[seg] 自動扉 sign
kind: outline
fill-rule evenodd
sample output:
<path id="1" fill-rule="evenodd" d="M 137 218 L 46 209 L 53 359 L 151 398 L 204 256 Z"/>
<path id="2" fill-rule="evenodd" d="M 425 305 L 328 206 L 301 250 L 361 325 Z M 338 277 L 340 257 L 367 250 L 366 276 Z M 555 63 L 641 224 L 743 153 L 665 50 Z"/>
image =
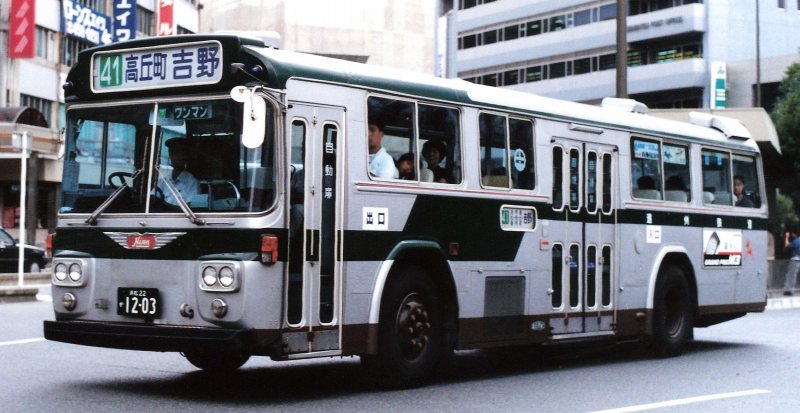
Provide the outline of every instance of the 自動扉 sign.
<path id="1" fill-rule="evenodd" d="M 167 87 L 193 86 L 217 83 L 222 77 L 222 48 L 218 40 L 165 46 L 97 52 L 92 56 L 92 90 L 97 93 L 142 90 Z"/>

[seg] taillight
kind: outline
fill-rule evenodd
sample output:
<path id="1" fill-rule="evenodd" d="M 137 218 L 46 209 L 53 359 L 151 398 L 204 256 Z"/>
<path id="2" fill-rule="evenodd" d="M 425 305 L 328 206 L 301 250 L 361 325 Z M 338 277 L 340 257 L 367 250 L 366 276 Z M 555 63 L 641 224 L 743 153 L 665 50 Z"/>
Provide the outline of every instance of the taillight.
<path id="1" fill-rule="evenodd" d="M 261 241 L 261 262 L 265 264 L 273 264 L 278 261 L 278 237 L 273 235 L 263 235 Z"/>
<path id="2" fill-rule="evenodd" d="M 46 237 L 45 243 L 46 255 L 48 258 L 52 258 L 53 248 L 53 241 L 54 233 L 48 233 Z"/>

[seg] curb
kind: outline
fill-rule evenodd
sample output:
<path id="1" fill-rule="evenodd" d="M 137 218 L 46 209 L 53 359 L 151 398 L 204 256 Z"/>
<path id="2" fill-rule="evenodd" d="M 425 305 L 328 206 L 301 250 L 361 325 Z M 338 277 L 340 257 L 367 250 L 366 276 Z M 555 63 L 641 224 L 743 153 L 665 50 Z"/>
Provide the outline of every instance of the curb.
<path id="1" fill-rule="evenodd" d="M 0 303 L 19 302 L 35 301 L 37 300 L 36 296 L 40 290 L 34 287 L 6 286 L 0 286 Z"/>
<path id="2" fill-rule="evenodd" d="M 800 308 L 800 296 L 788 296 L 784 297 L 769 298 L 767 301 L 767 305 L 765 310 L 776 310 L 787 309 Z"/>

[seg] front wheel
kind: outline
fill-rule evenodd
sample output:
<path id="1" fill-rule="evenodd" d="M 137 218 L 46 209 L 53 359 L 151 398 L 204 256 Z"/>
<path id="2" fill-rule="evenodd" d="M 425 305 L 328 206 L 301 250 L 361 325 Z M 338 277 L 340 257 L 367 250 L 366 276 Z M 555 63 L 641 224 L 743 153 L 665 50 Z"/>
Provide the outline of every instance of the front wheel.
<path id="1" fill-rule="evenodd" d="M 671 266 L 659 275 L 656 286 L 654 300 L 653 327 L 653 336 L 651 340 L 651 348 L 656 356 L 663 357 L 679 356 L 692 333 L 694 317 L 690 288 L 683 271 L 679 267 Z"/>
<path id="2" fill-rule="evenodd" d="M 190 363 L 196 367 L 208 372 L 217 373 L 226 373 L 234 371 L 240 367 L 248 361 L 250 355 L 239 352 L 213 352 L 192 351 L 182 353 Z"/>
<path id="3" fill-rule="evenodd" d="M 374 356 L 362 356 L 362 361 L 373 374 L 379 383 L 388 388 L 404 388 L 417 387 L 425 383 L 432 375 L 445 357 L 446 348 L 443 324 L 443 316 L 439 298 L 435 288 L 425 272 L 415 267 L 408 267 L 390 280 L 384 293 L 380 313 L 379 336 L 379 354 Z"/>

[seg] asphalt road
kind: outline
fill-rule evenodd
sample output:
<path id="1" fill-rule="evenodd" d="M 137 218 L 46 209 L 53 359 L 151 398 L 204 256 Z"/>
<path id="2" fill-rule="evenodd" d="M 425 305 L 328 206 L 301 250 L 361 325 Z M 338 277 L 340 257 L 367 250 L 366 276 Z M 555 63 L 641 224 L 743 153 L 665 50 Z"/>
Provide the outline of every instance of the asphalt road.
<path id="1" fill-rule="evenodd" d="M 111 411 L 117 412 L 234 411 L 364 411 L 551 412 L 644 411 L 667 412 L 800 412 L 800 388 L 797 384 L 800 358 L 800 309 L 772 310 L 694 332 L 696 337 L 682 357 L 655 360 L 637 351 L 634 344 L 626 344 L 587 349 L 564 348 L 539 351 L 457 352 L 455 372 L 421 389 L 394 391 L 376 389 L 363 379 L 358 358 L 330 359 L 277 363 L 265 358 L 251 359 L 241 370 L 231 377 L 212 377 L 199 372 L 178 354 L 138 352 L 77 346 L 42 340 L 42 319 L 52 319 L 50 303 L 42 302 L 0 304 L 0 410 L 10 412 L 58 411 L 62 412 Z"/>

